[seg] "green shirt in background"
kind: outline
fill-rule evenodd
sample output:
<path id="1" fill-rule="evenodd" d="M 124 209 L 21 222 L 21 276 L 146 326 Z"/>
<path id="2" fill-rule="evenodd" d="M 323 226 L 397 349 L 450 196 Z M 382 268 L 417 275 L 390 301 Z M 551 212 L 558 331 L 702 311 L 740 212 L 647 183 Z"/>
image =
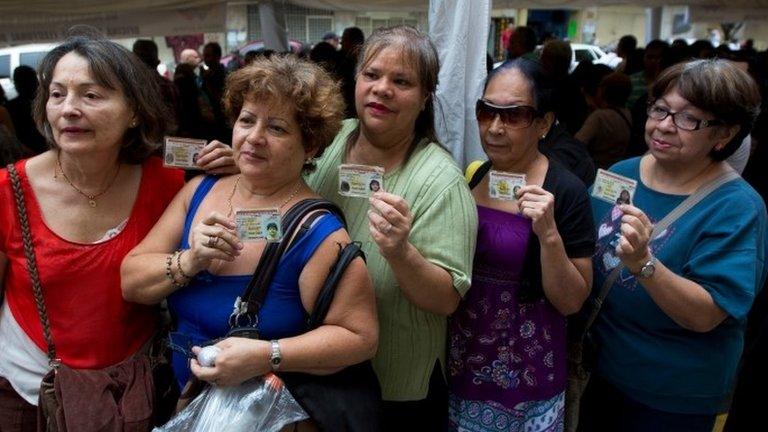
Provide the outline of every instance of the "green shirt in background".
<path id="1" fill-rule="evenodd" d="M 376 292 L 380 330 L 379 347 L 373 363 L 382 387 L 383 399 L 391 401 L 419 400 L 426 398 L 430 378 L 436 359 L 440 360 L 444 372 L 446 345 L 446 317 L 423 311 L 412 304 L 401 292 L 393 272 L 369 234 L 367 211 L 371 208 L 367 199 L 341 196 L 338 192 L 338 166 L 343 163 L 347 138 L 358 128 L 358 120 L 352 119 L 345 121 L 341 131 L 319 160 L 317 170 L 308 177 L 308 184 L 323 197 L 338 204 L 346 215 L 349 233 L 352 239 L 360 242 L 367 257 L 367 264 Z M 478 221 L 476 206 L 461 172 L 449 154 L 435 143 L 420 143 L 404 165 L 386 173 L 383 178 L 385 191 L 403 197 L 410 207 L 413 219 L 409 240 L 427 260 L 447 270 L 452 276 L 454 289 L 463 297 L 469 288 Z"/>

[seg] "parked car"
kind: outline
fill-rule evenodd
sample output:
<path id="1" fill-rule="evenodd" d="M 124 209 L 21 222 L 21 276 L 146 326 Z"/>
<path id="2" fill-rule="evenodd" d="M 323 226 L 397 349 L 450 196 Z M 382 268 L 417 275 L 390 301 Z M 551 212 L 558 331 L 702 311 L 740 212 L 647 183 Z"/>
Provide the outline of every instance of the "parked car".
<path id="1" fill-rule="evenodd" d="M 30 66 L 36 69 L 43 57 L 52 49 L 58 45 L 54 44 L 31 44 L 12 47 L 0 48 L 0 83 L 5 91 L 7 99 L 11 99 L 16 97 L 17 93 L 13 84 L 12 79 L 13 72 L 15 68 L 21 65 L 25 65 Z"/>
<path id="2" fill-rule="evenodd" d="M 588 60 L 595 64 L 604 64 L 614 69 L 621 63 L 621 58 L 614 53 L 605 53 L 600 47 L 593 45 L 571 43 L 572 57 L 569 72 L 572 72 L 581 61 Z M 544 45 L 538 45 L 533 53 L 538 57 L 541 53 Z M 502 62 L 494 63 L 494 68 L 499 66 Z"/>

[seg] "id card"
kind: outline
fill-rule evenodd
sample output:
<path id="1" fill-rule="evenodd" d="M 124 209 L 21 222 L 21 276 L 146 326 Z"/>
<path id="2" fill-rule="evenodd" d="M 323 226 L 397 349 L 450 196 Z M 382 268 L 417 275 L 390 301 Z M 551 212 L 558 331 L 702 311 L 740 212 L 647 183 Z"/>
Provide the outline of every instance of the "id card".
<path id="1" fill-rule="evenodd" d="M 516 201 L 517 199 L 516 194 L 520 188 L 526 185 L 526 178 L 525 174 L 518 174 L 499 171 L 491 170 L 489 174 L 489 196 L 493 199 L 509 201 Z"/>
<path id="2" fill-rule="evenodd" d="M 196 163 L 198 155 L 208 142 L 202 139 L 194 139 L 175 137 L 166 137 L 164 148 L 164 166 L 186 169 L 199 169 Z"/>
<path id="3" fill-rule="evenodd" d="M 637 185 L 637 181 L 614 173 L 603 169 L 598 169 L 597 175 L 595 179 L 592 191 L 592 196 L 613 204 L 632 204 L 634 199 L 634 195 Z"/>
<path id="4" fill-rule="evenodd" d="M 368 198 L 374 193 L 384 189 L 383 178 L 384 172 L 384 168 L 375 166 L 357 165 L 349 164 L 343 164 L 339 166 L 339 194 L 344 196 Z"/>
<path id="5" fill-rule="evenodd" d="M 270 209 L 243 209 L 235 211 L 235 220 L 237 235 L 242 242 L 265 240 L 268 242 L 279 242 L 283 236 L 281 224 L 281 217 L 279 211 L 275 207 Z"/>

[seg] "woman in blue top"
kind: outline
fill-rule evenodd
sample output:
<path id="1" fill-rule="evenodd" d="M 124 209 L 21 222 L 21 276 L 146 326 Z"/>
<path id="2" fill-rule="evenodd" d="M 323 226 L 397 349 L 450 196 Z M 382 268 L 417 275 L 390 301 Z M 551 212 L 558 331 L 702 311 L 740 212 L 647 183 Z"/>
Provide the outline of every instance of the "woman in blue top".
<path id="1" fill-rule="evenodd" d="M 659 76 L 652 89 L 645 132 L 649 152 L 645 156 L 624 161 L 610 167 L 613 172 L 638 180 L 632 204 L 613 204 L 593 199 L 592 206 L 599 239 L 593 265 L 595 271 L 594 288 L 599 290 L 610 271 L 621 262 L 626 266 L 612 287 L 593 329 L 598 349 L 596 368 L 582 400 L 579 431 L 711 431 L 717 414 L 725 408 L 742 349 L 745 319 L 757 290 L 765 280 L 766 232 L 766 209 L 761 197 L 740 177 L 722 185 L 656 237 L 650 239 L 651 228 L 698 188 L 731 169 L 723 160 L 732 154 L 752 127 L 761 103 L 758 88 L 747 74 L 725 60 L 699 60 L 670 67 Z"/>
<path id="2" fill-rule="evenodd" d="M 208 177 L 194 179 L 181 190 L 152 231 L 124 260 L 122 270 L 123 294 L 127 300 L 153 305 L 167 297 L 178 331 L 194 344 L 225 336 L 229 328 L 228 320 L 235 298 L 242 294 L 266 245 L 265 240 L 245 242 L 237 236 L 233 215 L 237 209 L 278 208 L 281 215 L 301 200 L 318 197 L 303 181 L 301 172 L 313 169 L 313 158 L 319 155 L 339 130 L 344 106 L 336 84 L 318 66 L 290 57 L 275 57 L 260 61 L 229 75 L 224 103 L 233 125 L 234 158 L 242 174 L 222 178 Z M 221 349 L 212 367 L 203 367 L 196 361 L 174 353 L 173 366 L 179 383 L 183 384 L 191 372 L 200 379 L 218 385 L 231 386 L 278 369 L 321 374 L 330 373 L 372 357 L 376 350 L 378 335 L 373 289 L 363 261 L 359 259 L 352 263 L 340 283 L 324 325 L 307 333 L 306 321 L 328 272 L 338 255 L 339 245 L 348 243 L 350 239 L 340 220 L 335 215 L 325 214 L 316 219 L 311 228 L 288 249 L 280 262 L 259 314 L 258 329 L 261 339 L 228 338 L 216 344 Z"/>

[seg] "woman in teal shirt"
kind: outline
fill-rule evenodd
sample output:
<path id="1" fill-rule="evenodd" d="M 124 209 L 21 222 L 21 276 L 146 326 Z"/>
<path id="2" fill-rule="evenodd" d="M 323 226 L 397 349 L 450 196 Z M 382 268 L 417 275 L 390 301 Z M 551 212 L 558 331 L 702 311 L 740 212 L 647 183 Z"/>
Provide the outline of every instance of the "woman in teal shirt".
<path id="1" fill-rule="evenodd" d="M 759 89 L 748 75 L 724 60 L 699 60 L 671 67 L 661 74 L 652 88 L 645 133 L 649 151 L 645 156 L 624 161 L 611 167 L 612 172 L 638 180 L 632 204 L 614 204 L 592 199 L 594 218 L 598 231 L 598 244 L 593 263 L 595 272 L 594 287 L 599 290 L 610 271 L 620 263 L 626 265 L 612 287 L 593 328 L 598 350 L 596 369 L 582 399 L 579 431 L 711 431 L 717 414 L 725 408 L 741 354 L 746 317 L 756 293 L 765 280 L 766 234 L 766 209 L 761 197 L 740 177 L 723 184 L 653 239 L 649 237 L 654 225 L 700 187 L 731 169 L 723 160 L 733 153 L 750 130 L 760 107 Z"/>

